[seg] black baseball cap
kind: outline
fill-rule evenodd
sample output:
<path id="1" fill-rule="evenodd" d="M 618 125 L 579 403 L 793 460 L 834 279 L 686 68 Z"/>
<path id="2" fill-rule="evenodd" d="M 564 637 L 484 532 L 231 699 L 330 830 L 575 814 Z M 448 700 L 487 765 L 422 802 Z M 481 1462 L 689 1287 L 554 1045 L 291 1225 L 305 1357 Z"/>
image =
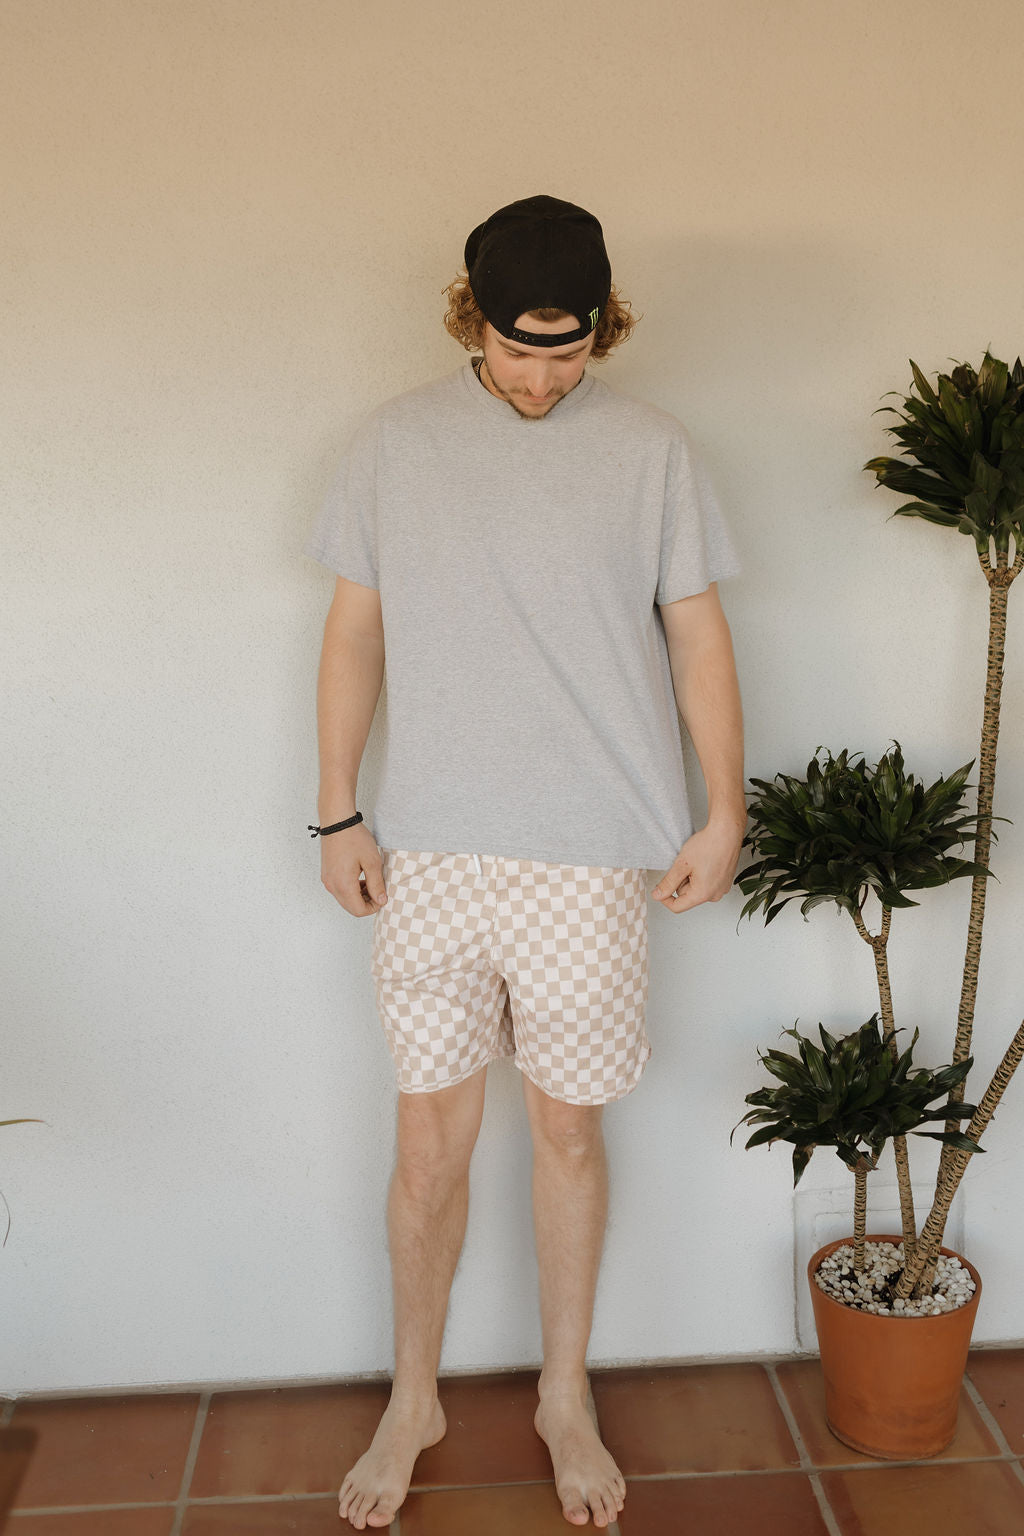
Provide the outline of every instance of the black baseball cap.
<path id="1" fill-rule="evenodd" d="M 584 339 L 596 328 L 611 290 L 611 271 L 599 220 L 579 206 L 541 194 L 514 202 L 496 211 L 470 234 L 465 246 L 465 262 L 472 292 L 487 321 L 504 337 L 531 346 L 556 347 Z M 519 330 L 515 323 L 521 314 L 549 307 L 561 309 L 579 319 L 579 329 L 554 334 L 539 334 Z"/>

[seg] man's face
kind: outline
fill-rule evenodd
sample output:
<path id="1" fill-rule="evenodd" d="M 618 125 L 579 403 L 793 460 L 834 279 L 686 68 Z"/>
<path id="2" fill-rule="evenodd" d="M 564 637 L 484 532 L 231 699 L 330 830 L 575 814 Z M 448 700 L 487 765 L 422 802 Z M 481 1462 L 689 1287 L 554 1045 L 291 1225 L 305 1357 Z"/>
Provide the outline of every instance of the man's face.
<path id="1" fill-rule="evenodd" d="M 525 419 L 540 419 L 580 382 L 595 339 L 593 331 L 584 341 L 551 348 L 526 346 L 501 336 L 489 323 L 485 322 L 481 379 L 490 392 L 510 404 Z M 539 334 L 556 334 L 576 329 L 579 323 L 573 316 L 548 323 L 527 313 L 518 317 L 515 328 Z"/>

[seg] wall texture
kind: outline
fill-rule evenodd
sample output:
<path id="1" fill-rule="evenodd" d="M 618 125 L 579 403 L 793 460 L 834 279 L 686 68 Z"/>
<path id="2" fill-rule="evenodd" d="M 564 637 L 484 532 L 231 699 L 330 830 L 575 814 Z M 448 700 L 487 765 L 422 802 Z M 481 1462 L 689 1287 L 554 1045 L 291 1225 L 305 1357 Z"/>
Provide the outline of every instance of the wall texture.
<path id="1" fill-rule="evenodd" d="M 0 139 L 4 147 L 2 421 L 6 847 L 1 1114 L 44 1118 L 3 1132 L 0 1180 L 14 1223 L 0 1258 L 1 1386 L 10 1391 L 338 1376 L 390 1367 L 383 1205 L 393 1134 L 393 1088 L 368 976 L 371 925 L 342 913 L 319 887 L 316 847 L 315 669 L 331 579 L 300 552 L 344 436 L 365 407 L 463 360 L 440 326 L 442 298 L 469 228 L 502 202 L 543 190 L 592 206 L 603 219 L 618 283 L 647 318 L 605 376 L 684 418 L 711 466 L 744 557 L 745 575 L 724 590 L 744 685 L 751 774 L 801 769 L 819 743 L 880 754 L 894 735 L 922 774 L 951 770 L 977 751 L 986 593 L 967 542 L 914 521 L 885 521 L 894 504 L 859 467 L 885 447 L 880 397 L 909 383 L 909 355 L 927 370 L 1021 347 L 1021 109 L 1015 0 L 819 3 L 734 0 L 715 8 L 672 0 L 503 5 L 379 0 L 2 0 Z M 613 1205 L 592 1352 L 601 1362 L 809 1349 L 796 1273 L 852 1194 L 838 1161 L 822 1153 L 794 1201 L 787 1154 L 729 1147 L 729 1132 L 761 1077 L 755 1054 L 796 1018 L 852 1028 L 874 1009 L 871 959 L 846 920 L 826 913 L 739 926 L 739 897 L 678 919 L 652 904 L 651 1067 L 637 1092 L 607 1115 Z M 525 1132 L 517 1073 L 494 1069 L 443 1367 L 504 1366 L 538 1359 Z M 977 1054 L 985 1078 L 1020 1018 L 1019 915 L 1024 897 L 1024 646 L 1012 601 L 999 848 L 986 942 Z M 977 1335 L 999 1341 L 1024 1335 L 1019 1199 L 1024 1083 L 1013 1085 L 960 1201 L 960 1235 L 986 1279 Z M 922 1028 L 922 1059 L 948 1060 L 968 890 L 963 882 L 897 918 L 891 948 L 898 1021 Z M 360 804 L 371 809 L 380 762 L 380 716 L 364 759 Z M 891 1203 L 889 1171 L 876 1175 L 876 1211 Z"/>

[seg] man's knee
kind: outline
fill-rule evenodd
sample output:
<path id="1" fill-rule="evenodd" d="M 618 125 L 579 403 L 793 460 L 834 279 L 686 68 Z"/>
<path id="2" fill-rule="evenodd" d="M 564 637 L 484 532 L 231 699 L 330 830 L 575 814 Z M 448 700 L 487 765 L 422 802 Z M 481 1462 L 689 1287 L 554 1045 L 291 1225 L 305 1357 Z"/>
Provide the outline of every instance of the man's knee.
<path id="1" fill-rule="evenodd" d="M 535 1148 L 556 1154 L 571 1162 L 580 1162 L 603 1153 L 602 1107 L 572 1104 L 552 1097 L 538 1090 L 529 1096 L 531 1127 Z"/>
<path id="2" fill-rule="evenodd" d="M 429 1190 L 461 1178 L 467 1172 L 480 1125 L 483 1101 L 483 1074 L 478 1074 L 480 1082 L 475 1079 L 430 1093 L 401 1093 L 399 1098 L 396 1171 L 404 1183 L 413 1189 Z"/>

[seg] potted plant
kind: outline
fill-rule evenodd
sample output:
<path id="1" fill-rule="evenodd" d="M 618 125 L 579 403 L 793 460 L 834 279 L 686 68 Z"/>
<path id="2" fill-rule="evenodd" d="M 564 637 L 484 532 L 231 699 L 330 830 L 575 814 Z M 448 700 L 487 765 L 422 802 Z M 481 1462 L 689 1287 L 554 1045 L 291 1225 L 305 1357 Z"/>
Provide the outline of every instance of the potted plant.
<path id="1" fill-rule="evenodd" d="M 746 1143 L 747 1148 L 780 1140 L 793 1143 L 794 1187 L 818 1146 L 833 1146 L 855 1177 L 853 1239 L 830 1244 L 814 1257 L 808 1270 L 825 1383 L 826 1419 L 834 1434 L 854 1448 L 876 1454 L 880 1444 L 904 1458 L 932 1454 L 936 1439 L 947 1444 L 955 1432 L 960 1384 L 981 1289 L 978 1273 L 951 1253 L 940 1259 L 937 1298 L 916 1308 L 927 1322 L 944 1313 L 951 1322 L 921 1329 L 900 1327 L 906 1303 L 895 1299 L 894 1284 L 903 1270 L 902 1248 L 890 1237 L 866 1238 L 867 1175 L 874 1170 L 885 1143 L 899 1134 L 934 1135 L 948 1145 L 963 1140 L 959 1132 L 920 1131 L 920 1125 L 942 1119 L 962 1119 L 974 1114 L 974 1106 L 947 1097 L 968 1075 L 970 1060 L 932 1072 L 911 1066 L 917 1031 L 905 1052 L 894 1056 L 874 1014 L 858 1031 L 838 1039 L 819 1025 L 821 1048 L 794 1029 L 784 1031 L 797 1041 L 798 1056 L 776 1050 L 762 1053 L 761 1062 L 780 1083 L 745 1096 L 751 1108 L 739 1123 L 759 1126 Z"/>
<path id="2" fill-rule="evenodd" d="M 910 904 L 905 891 L 968 874 L 973 883 L 953 1065 L 969 1069 L 993 817 L 995 774 L 1008 592 L 1024 565 L 1024 367 L 1019 358 L 1012 370 L 988 352 L 978 370 L 960 363 L 933 388 L 912 361 L 914 389 L 899 409 L 887 407 L 898 420 L 889 430 L 906 457 L 872 459 L 866 466 L 882 485 L 913 497 L 895 511 L 961 532 L 972 540 L 989 592 L 989 637 L 976 810 L 972 814 L 947 799 L 956 779 L 962 792 L 971 765 L 926 790 L 905 777 L 901 754 L 880 761 L 872 775 L 855 763 L 854 802 L 847 802 L 841 781 L 851 765 L 845 753 L 809 768 L 804 782 L 778 774 L 773 784 L 755 779 L 754 828 L 747 841 L 759 858 L 736 879 L 747 894 L 746 915 L 763 906 L 770 922 L 790 898 L 801 896 L 803 910 L 830 899 L 846 910 L 873 951 L 886 1045 L 896 1051 L 886 951 L 893 908 Z M 971 1156 L 1024 1052 L 1023 1022 L 963 1130 L 959 1128 L 966 1073 L 952 1082 L 934 1201 L 920 1233 L 916 1229 L 902 1137 L 893 1135 L 905 1238 L 891 1305 L 905 1315 L 869 1318 L 866 1326 L 888 1328 L 888 1355 L 871 1380 L 895 1392 L 902 1378 L 913 1387 L 909 1402 L 916 1419 L 936 1397 L 930 1377 L 948 1317 L 907 1316 L 931 1296 L 950 1204 Z M 859 1448 L 883 1456 L 902 1456 L 899 1425 L 888 1424 Z M 938 1422 L 923 1426 L 917 1455 L 936 1454 L 952 1436 L 955 1418 L 947 1433 Z M 955 860 L 944 836 L 973 837 L 973 859 Z M 864 905 L 873 890 L 880 908 L 876 931 L 869 928 Z M 812 1286 L 820 1342 L 828 1311 Z M 846 1384 L 855 1393 L 867 1388 L 851 1363 Z M 814 1275 L 831 1250 L 824 1249 L 809 1260 L 809 1277 Z M 928 822 L 946 799 L 946 827 Z M 917 1335 L 934 1338 L 924 1351 L 909 1349 Z M 915 877 L 914 837 L 923 861 Z M 893 845 L 905 832 L 912 835 L 901 849 Z"/>
<path id="3" fill-rule="evenodd" d="M 887 954 L 893 910 L 917 906 L 909 893 L 985 872 L 958 853 L 978 819 L 965 806 L 969 763 L 928 786 L 907 771 L 898 742 L 872 767 L 845 749 L 837 754 L 819 749 L 802 777 L 779 773 L 772 782 L 755 778 L 746 843 L 755 857 L 736 878 L 747 899 L 742 910 L 747 917 L 762 909 L 768 924 L 795 898 L 804 916 L 822 903 L 833 903 L 850 918 L 859 936 L 872 951 L 881 1015 L 880 1045 L 887 1051 L 893 1078 L 874 1077 L 884 1103 L 903 1092 L 902 1109 L 853 1122 L 866 1132 L 867 1157 L 873 1168 L 885 1139 L 893 1142 L 903 1231 L 891 1257 L 892 1315 L 932 1312 L 934 1306 L 922 1296 L 909 1300 L 899 1292 L 918 1243 L 905 1132 L 928 1119 L 908 1084 L 909 1056 L 899 1056 Z M 937 1371 L 935 1399 L 940 1408 L 934 1423 L 921 1426 L 907 1407 L 903 1374 L 886 1373 L 873 1391 L 867 1423 L 860 1411 L 865 1396 L 858 1380 L 850 1402 L 843 1386 L 842 1360 L 868 1361 L 871 1348 L 859 1335 L 879 1333 L 874 1321 L 856 1311 L 832 1347 L 820 1334 L 829 1424 L 842 1440 L 874 1454 L 899 1458 L 936 1454 L 953 1437 L 956 1405 L 970 1334 L 950 1323 L 944 1348 L 929 1338 L 928 1357 L 945 1362 Z M 970 1066 L 956 1064 L 934 1080 L 951 1096 L 944 1131 L 919 1131 L 958 1149 L 977 1144 L 956 1127 L 962 1116 L 955 1096 Z M 807 1068 L 817 1072 L 822 1091 L 834 1092 L 826 1063 L 805 1047 Z M 808 1266 L 817 1323 L 821 1303 L 814 1277 L 829 1253 L 823 1249 Z M 769 1120 L 747 1145 L 775 1140 Z M 853 1047 L 848 1043 L 835 1059 L 840 1075 Z M 862 1037 L 858 1055 L 864 1070 L 867 1044 Z M 814 1114 L 830 1112 L 828 1099 L 821 1099 Z M 859 1284 L 866 1283 L 866 1272 L 854 1265 Z M 780 1061 L 779 1053 L 768 1053 L 765 1065 Z M 762 1102 L 756 1094 L 746 1100 L 757 1109 Z M 881 1358 L 891 1357 L 891 1342 Z"/>
<path id="4" fill-rule="evenodd" d="M 980 870 L 973 883 L 953 1061 L 964 1061 L 971 1051 L 986 895 L 985 871 L 990 854 L 1009 588 L 1024 567 L 1024 366 L 1019 356 L 1012 369 L 987 351 L 978 370 L 962 362 L 947 375 L 939 374 L 934 389 L 912 359 L 910 364 L 917 393 L 904 397 L 901 408 L 883 407 L 898 420 L 889 430 L 905 457 L 877 457 L 865 464 L 882 486 L 912 497 L 893 512 L 957 531 L 969 539 L 988 587 L 989 629 L 981 734 L 974 859 Z M 946 1146 L 941 1154 L 934 1200 L 904 1282 L 905 1295 L 930 1283 L 950 1207 L 971 1155 L 966 1149 Z M 1024 1054 L 1024 1022 L 1020 1023 L 967 1129 L 968 1139 L 977 1143 Z"/>

